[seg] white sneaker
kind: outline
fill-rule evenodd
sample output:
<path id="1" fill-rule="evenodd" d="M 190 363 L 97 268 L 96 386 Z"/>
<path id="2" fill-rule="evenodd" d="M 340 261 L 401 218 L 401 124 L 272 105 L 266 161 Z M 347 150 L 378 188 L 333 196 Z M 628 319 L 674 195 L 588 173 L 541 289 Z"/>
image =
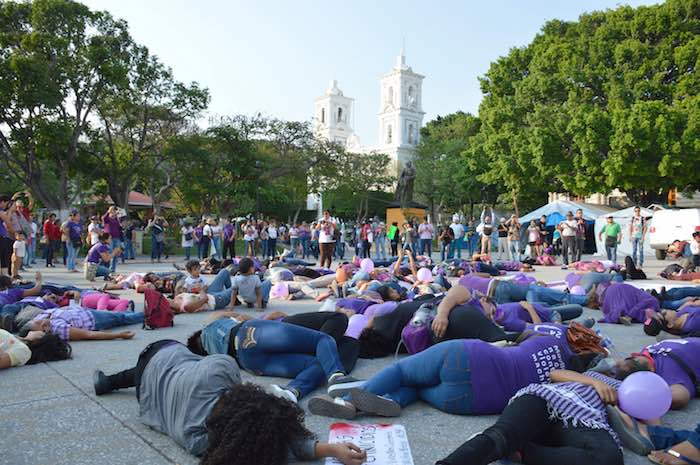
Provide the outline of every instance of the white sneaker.
<path id="1" fill-rule="evenodd" d="M 273 384 L 269 387 L 268 391 L 270 394 L 280 398 L 288 400 L 296 404 L 298 400 L 295 394 L 291 391 L 287 389 L 283 388 L 278 385 Z"/>

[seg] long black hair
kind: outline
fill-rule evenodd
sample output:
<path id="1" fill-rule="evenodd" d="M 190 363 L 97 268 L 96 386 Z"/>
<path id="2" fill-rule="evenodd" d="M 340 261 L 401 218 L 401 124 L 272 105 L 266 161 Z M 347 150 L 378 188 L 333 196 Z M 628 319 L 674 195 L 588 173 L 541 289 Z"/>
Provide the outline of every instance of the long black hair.
<path id="1" fill-rule="evenodd" d="M 198 330 L 189 336 L 187 342 L 187 347 L 192 353 L 203 356 L 207 356 L 208 355 L 203 346 L 201 340 L 201 336 L 202 330 Z"/>
<path id="2" fill-rule="evenodd" d="M 34 341 L 26 341 L 27 346 L 31 349 L 31 357 L 27 363 L 28 365 L 46 362 L 63 360 L 71 358 L 72 348 L 69 343 L 64 341 L 54 334 L 48 333 L 39 339 Z"/>
<path id="3" fill-rule="evenodd" d="M 208 436 L 208 448 L 199 465 L 286 465 L 291 445 L 298 440 L 314 437 L 304 426 L 304 411 L 291 401 L 273 396 L 267 393 L 258 385 L 248 383 L 235 386 L 223 393 L 215 405 L 206 421 Z"/>

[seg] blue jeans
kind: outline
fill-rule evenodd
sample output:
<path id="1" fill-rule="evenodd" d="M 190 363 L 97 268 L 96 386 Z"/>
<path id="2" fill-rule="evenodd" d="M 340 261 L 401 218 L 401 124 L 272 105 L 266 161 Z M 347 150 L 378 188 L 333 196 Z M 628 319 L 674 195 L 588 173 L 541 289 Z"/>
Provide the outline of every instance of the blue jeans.
<path id="1" fill-rule="evenodd" d="M 440 254 L 440 258 L 443 263 L 447 258 L 449 258 L 450 253 L 450 249 L 451 243 L 447 243 L 443 242 L 441 244 Z"/>
<path id="2" fill-rule="evenodd" d="M 676 310 L 684 303 L 687 297 L 700 297 L 700 287 L 679 287 L 665 290 L 669 299 L 662 301 L 661 306 L 662 308 Z"/>
<path id="3" fill-rule="evenodd" d="M 607 273 L 589 272 L 584 274 L 583 274 L 578 284 L 582 287 L 588 292 L 595 285 L 604 283 L 617 282 L 623 282 L 624 280 L 620 274 L 614 273 Z"/>
<path id="4" fill-rule="evenodd" d="M 295 258 L 287 256 L 281 261 L 287 264 L 294 265 L 311 266 L 315 265 L 315 262 L 309 262 L 305 260 L 297 258 Z"/>
<path id="5" fill-rule="evenodd" d="M 519 241 L 509 239 L 508 242 L 509 253 L 512 260 L 516 261 L 520 261 L 521 257 L 520 254 L 520 245 Z"/>
<path id="6" fill-rule="evenodd" d="M 300 242 L 299 238 L 290 238 L 290 247 L 291 251 L 289 255 L 286 256 L 289 257 L 295 257 L 298 252 L 298 247 L 300 243 Z"/>
<path id="7" fill-rule="evenodd" d="M 237 333 L 237 358 L 243 368 L 259 375 L 294 378 L 287 386 L 298 391 L 301 397 L 322 386 L 332 374 L 345 372 L 339 357 L 335 340 L 330 335 L 304 327 L 284 323 L 265 320 L 249 320 L 243 324 Z"/>
<path id="8" fill-rule="evenodd" d="M 522 286 L 509 281 L 499 281 L 494 285 L 496 286 L 493 294 L 493 298 L 497 304 L 502 304 L 512 302 L 519 302 L 527 299 L 529 288 L 528 286 Z"/>
<path id="9" fill-rule="evenodd" d="M 221 251 L 221 238 L 219 237 L 214 237 L 211 239 L 214 250 L 214 252 L 213 257 L 219 260 L 220 260 L 222 256 Z"/>
<path id="10" fill-rule="evenodd" d="M 207 293 L 214 296 L 215 300 L 215 309 L 218 310 L 224 308 L 229 305 L 233 291 L 230 272 L 226 269 L 221 269 L 208 288 Z M 269 301 L 269 296 L 272 285 L 271 280 L 264 280 L 261 287 L 262 299 L 263 303 Z"/>
<path id="11" fill-rule="evenodd" d="M 383 260 L 387 258 L 387 240 L 386 236 L 378 236 L 375 240 L 375 256 L 377 260 Z"/>
<path id="12" fill-rule="evenodd" d="M 154 259 L 160 260 L 162 255 L 164 246 L 164 242 L 158 242 L 155 237 L 156 236 L 152 236 L 152 243 L 151 260 L 156 260 Z"/>
<path id="13" fill-rule="evenodd" d="M 119 239 L 112 238 L 112 240 L 110 248 L 110 252 L 114 251 L 115 248 L 123 246 L 123 242 Z M 116 271 L 116 267 L 119 257 L 112 257 L 110 269 L 113 273 L 114 272 Z M 123 253 L 122 255 L 122 260 L 123 258 Z"/>
<path id="14" fill-rule="evenodd" d="M 611 261 L 616 264 L 617 262 L 617 242 L 614 246 L 610 246 L 606 245 L 605 248 L 607 256 L 607 259 Z"/>
<path id="15" fill-rule="evenodd" d="M 24 305 L 16 303 L 12 303 L 14 304 L 10 304 L 0 305 L 0 315 L 10 315 L 15 316 L 23 309 Z"/>
<path id="16" fill-rule="evenodd" d="M 476 233 L 475 233 L 467 240 L 468 242 L 467 247 L 469 254 L 470 258 L 475 252 L 479 251 L 478 246 L 480 243 L 481 237 L 480 239 L 480 234 Z"/>
<path id="17" fill-rule="evenodd" d="M 552 312 L 557 311 L 561 316 L 563 321 L 567 321 L 575 319 L 579 317 L 583 313 L 583 309 L 581 305 L 575 304 L 566 304 L 562 305 L 549 307 L 550 313 L 550 322 Z"/>
<path id="18" fill-rule="evenodd" d="M 588 297 L 585 295 L 576 295 L 550 288 L 536 285 L 529 285 L 526 300 L 531 303 L 542 303 L 546 305 L 576 304 L 578 305 L 585 306 L 588 301 Z"/>
<path id="19" fill-rule="evenodd" d="M 135 253 L 132 239 L 128 239 L 124 241 L 125 245 L 125 250 L 123 255 L 121 256 L 127 259 L 134 259 L 135 257 Z"/>
<path id="20" fill-rule="evenodd" d="M 461 260 L 462 248 L 464 244 L 464 239 L 462 238 L 458 238 L 460 239 L 455 238 L 450 244 L 450 258 L 460 258 Z"/>
<path id="21" fill-rule="evenodd" d="M 420 353 L 407 357 L 382 370 L 365 382 L 362 389 L 377 395 L 381 395 L 393 400 L 403 407 L 407 406 L 421 399 L 444 412 L 463 415 L 471 413 L 473 396 L 469 357 L 462 340 L 454 340 L 437 344 Z"/>
<path id="22" fill-rule="evenodd" d="M 632 238 L 632 258 L 636 266 L 643 267 L 644 258 L 643 243 L 642 238 Z M 638 258 L 636 257 L 638 253 Z"/>
<path id="23" fill-rule="evenodd" d="M 98 277 L 105 277 L 109 276 L 110 272 L 110 268 L 108 268 L 109 263 L 105 263 L 104 262 L 97 264 L 97 268 L 95 276 Z"/>
<path id="24" fill-rule="evenodd" d="M 650 438 L 654 446 L 654 450 L 666 450 L 682 442 L 687 441 L 691 443 L 695 447 L 700 449 L 700 423 L 696 427 L 695 431 L 685 430 L 676 430 L 663 426 L 647 425 L 647 429 Z"/>
<path id="25" fill-rule="evenodd" d="M 277 239 L 268 239 L 267 249 L 267 257 L 272 257 L 272 258 L 276 256 L 276 247 Z"/>
<path id="26" fill-rule="evenodd" d="M 67 256 L 66 261 L 67 259 L 66 265 L 68 270 L 75 270 L 76 266 L 76 260 L 78 253 L 79 249 L 75 248 L 69 240 L 64 244 L 66 244 Z"/>
<path id="27" fill-rule="evenodd" d="M 420 254 L 422 255 L 426 255 L 431 258 L 432 240 L 433 239 L 420 239 Z"/>
<path id="28" fill-rule="evenodd" d="M 345 242 L 342 240 L 338 240 L 337 239 L 335 248 L 334 253 L 339 260 L 343 260 L 345 256 Z"/>
<path id="29" fill-rule="evenodd" d="M 185 258 L 185 260 L 190 260 L 191 256 L 192 247 L 190 246 L 186 247 L 183 247 Z"/>
<path id="30" fill-rule="evenodd" d="M 305 238 L 300 238 L 299 240 L 301 244 L 302 254 L 302 258 L 306 258 L 310 253 L 309 245 L 309 241 L 308 237 L 303 237 Z"/>
<path id="31" fill-rule="evenodd" d="M 117 327 L 130 325 L 134 324 L 143 323 L 144 319 L 144 313 L 140 312 L 116 312 L 97 310 L 89 310 L 92 314 L 95 321 L 94 330 L 97 331 L 105 330 Z"/>

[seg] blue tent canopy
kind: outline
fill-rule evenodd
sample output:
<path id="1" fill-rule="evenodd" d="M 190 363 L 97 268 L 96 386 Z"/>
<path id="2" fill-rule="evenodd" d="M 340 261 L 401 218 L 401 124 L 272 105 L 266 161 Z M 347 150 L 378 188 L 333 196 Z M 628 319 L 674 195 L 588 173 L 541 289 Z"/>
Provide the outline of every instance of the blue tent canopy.
<path id="1" fill-rule="evenodd" d="M 609 207 L 588 204 L 570 201 L 559 200 L 549 203 L 521 217 L 520 221 L 522 225 L 534 219 L 537 220 L 543 215 L 547 215 L 547 226 L 555 226 L 565 219 L 566 212 L 574 212 L 578 209 L 582 210 L 584 219 L 590 223 L 594 223 L 599 216 L 615 211 L 616 210 Z"/>

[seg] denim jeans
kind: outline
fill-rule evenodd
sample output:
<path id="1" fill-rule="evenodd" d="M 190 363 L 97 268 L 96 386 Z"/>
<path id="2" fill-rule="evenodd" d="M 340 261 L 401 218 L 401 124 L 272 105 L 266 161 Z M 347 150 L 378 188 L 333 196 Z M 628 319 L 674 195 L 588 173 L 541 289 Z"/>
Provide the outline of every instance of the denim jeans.
<path id="1" fill-rule="evenodd" d="M 113 238 L 111 242 L 110 248 L 110 252 L 114 251 L 115 248 L 120 247 L 124 244 L 123 243 L 120 239 L 117 239 Z M 114 272 L 116 271 L 116 267 L 119 257 L 114 257 L 112 258 L 110 268 L 111 271 Z M 123 253 L 122 256 L 123 258 Z"/>
<path id="2" fill-rule="evenodd" d="M 10 304 L 0 305 L 0 315 L 9 315 L 16 316 L 24 307 L 24 305 L 16 303 L 14 303 Z"/>
<path id="3" fill-rule="evenodd" d="M 226 269 L 221 269 L 208 288 L 207 293 L 214 296 L 215 300 L 215 309 L 219 310 L 228 306 L 231 300 L 231 296 L 233 291 L 230 272 Z M 263 280 L 261 288 L 262 299 L 263 303 L 268 301 L 272 284 L 270 280 Z"/>
<path id="4" fill-rule="evenodd" d="M 453 340 L 434 345 L 422 352 L 405 358 L 385 368 L 365 382 L 362 389 L 377 395 L 381 395 L 393 400 L 403 407 L 407 406 L 421 399 L 438 409 L 448 413 L 465 415 L 471 413 L 473 395 L 469 358 L 463 340 Z"/>
<path id="5" fill-rule="evenodd" d="M 450 247 L 450 258 L 461 258 L 463 245 L 464 245 L 464 239 L 462 238 L 456 238 L 451 242 Z M 471 252 L 470 255 L 471 257 Z"/>
<path id="6" fill-rule="evenodd" d="M 309 238 L 307 237 L 302 237 L 304 238 L 299 238 L 299 239 L 301 246 L 302 254 L 302 258 L 305 258 L 310 255 L 309 242 Z"/>
<path id="7" fill-rule="evenodd" d="M 420 239 L 420 254 L 422 255 L 426 255 L 431 258 L 432 248 L 432 239 Z"/>
<path id="8" fill-rule="evenodd" d="M 74 270 L 76 267 L 76 260 L 78 253 L 79 249 L 75 248 L 71 242 L 67 240 L 66 245 L 67 255 L 66 262 L 66 266 L 68 270 Z"/>
<path id="9" fill-rule="evenodd" d="M 588 272 L 583 274 L 578 284 L 587 292 L 595 285 L 604 283 L 617 282 L 623 282 L 624 280 L 622 276 L 616 273 L 608 273 Z"/>
<path id="10" fill-rule="evenodd" d="M 344 368 L 340 360 L 335 340 L 330 335 L 299 326 L 266 320 L 250 320 L 242 324 L 236 336 L 237 344 L 237 357 L 243 368 L 259 375 L 294 378 L 287 386 L 298 391 L 301 398 L 318 387 L 324 385 L 327 379 L 334 373 L 344 373 Z"/>
<path id="11" fill-rule="evenodd" d="M 220 260 L 222 256 L 221 249 L 221 238 L 219 237 L 214 237 L 210 240 L 212 241 L 213 251 L 213 257 L 219 260 Z"/>
<path id="12" fill-rule="evenodd" d="M 508 243 L 508 244 L 510 259 L 513 261 L 520 261 L 521 257 L 520 256 L 520 245 L 519 241 L 515 240 L 510 240 L 509 238 Z"/>
<path id="13" fill-rule="evenodd" d="M 644 257 L 643 242 L 642 238 L 632 238 L 632 258 L 636 266 L 643 267 Z"/>
<path id="14" fill-rule="evenodd" d="M 109 263 L 105 263 L 104 262 L 97 264 L 97 268 L 95 276 L 98 277 L 105 277 L 109 276 L 111 271 L 109 267 L 108 268 Z"/>
<path id="15" fill-rule="evenodd" d="M 700 449 L 700 422 L 696 427 L 695 431 L 685 430 L 676 430 L 663 426 L 647 425 L 647 429 L 650 438 L 654 446 L 654 450 L 666 450 L 682 442 L 687 441 L 691 443 L 695 447 Z"/>
<path id="16" fill-rule="evenodd" d="M 185 258 L 186 260 L 190 260 L 191 256 L 191 253 L 192 247 L 190 246 L 186 247 L 183 247 Z"/>
<path id="17" fill-rule="evenodd" d="M 378 236 L 375 240 L 375 256 L 377 260 L 382 260 L 387 258 L 387 240 L 386 236 Z"/>
<path id="18" fill-rule="evenodd" d="M 266 257 L 267 256 L 272 258 L 276 256 L 276 247 L 277 239 L 268 239 L 268 243 L 267 248 L 268 248 Z"/>
<path id="19" fill-rule="evenodd" d="M 130 325 L 134 324 L 143 323 L 144 319 L 144 313 L 140 312 L 114 312 L 102 310 L 89 310 L 92 314 L 95 321 L 94 330 L 99 331 L 117 327 Z"/>
<path id="20" fill-rule="evenodd" d="M 468 239 L 465 238 L 461 240 L 464 245 L 466 240 L 467 241 L 468 241 L 467 247 L 468 251 L 470 257 L 476 252 L 479 244 L 480 244 L 481 238 L 480 234 L 476 233 L 475 233 Z"/>
<path id="21" fill-rule="evenodd" d="M 609 260 L 616 264 L 617 262 L 617 243 L 613 246 L 611 246 L 605 245 L 605 248 L 608 261 Z"/>
<path id="22" fill-rule="evenodd" d="M 666 295 L 669 297 L 661 303 L 661 308 L 676 310 L 684 303 L 687 297 L 700 297 L 700 287 L 679 287 L 679 288 L 666 289 Z"/>
<path id="23" fill-rule="evenodd" d="M 156 236 L 152 236 L 152 243 L 151 260 L 156 260 L 154 259 L 160 260 L 162 255 L 164 246 L 164 242 L 158 242 L 155 237 Z"/>
<path id="24" fill-rule="evenodd" d="M 125 259 L 135 259 L 135 254 L 133 242 L 131 239 L 128 239 L 124 241 L 125 246 L 125 250 L 123 255 L 121 256 Z"/>
<path id="25" fill-rule="evenodd" d="M 199 258 L 203 259 L 209 257 L 211 240 L 208 236 L 203 236 L 200 241 L 200 251 L 201 257 Z"/>
<path id="26" fill-rule="evenodd" d="M 496 286 L 494 290 L 493 297 L 497 304 L 502 304 L 512 302 L 518 302 L 526 300 L 529 290 L 529 286 L 522 286 L 509 281 L 497 281 Z"/>
<path id="27" fill-rule="evenodd" d="M 540 286 L 534 284 L 529 286 L 526 300 L 531 303 L 542 303 L 546 305 L 576 304 L 578 305 L 585 306 L 588 301 L 588 297 L 585 295 L 576 295 L 568 293 L 551 288 Z"/>
<path id="28" fill-rule="evenodd" d="M 565 304 L 561 305 L 549 307 L 550 313 L 550 322 L 551 320 L 551 314 L 556 310 L 561 316 L 563 321 L 567 321 L 575 319 L 579 317 L 583 312 L 583 306 L 576 304 Z"/>
<path id="29" fill-rule="evenodd" d="M 268 240 L 266 239 L 262 239 L 260 240 L 261 248 L 261 255 L 263 258 L 268 256 Z"/>
<path id="30" fill-rule="evenodd" d="M 450 258 L 451 247 L 451 243 L 449 243 L 441 242 L 440 254 L 440 258 L 443 263 L 446 259 Z"/>
<path id="31" fill-rule="evenodd" d="M 343 260 L 345 256 L 345 242 L 340 239 L 336 241 L 335 254 L 335 255 L 339 260 Z"/>

